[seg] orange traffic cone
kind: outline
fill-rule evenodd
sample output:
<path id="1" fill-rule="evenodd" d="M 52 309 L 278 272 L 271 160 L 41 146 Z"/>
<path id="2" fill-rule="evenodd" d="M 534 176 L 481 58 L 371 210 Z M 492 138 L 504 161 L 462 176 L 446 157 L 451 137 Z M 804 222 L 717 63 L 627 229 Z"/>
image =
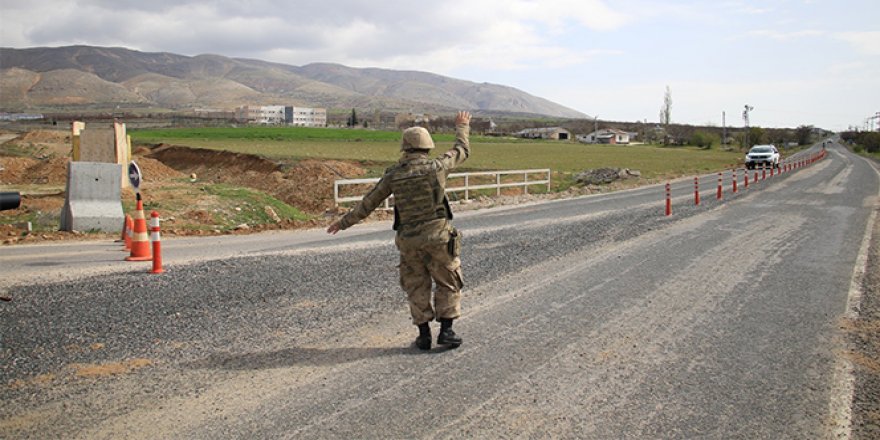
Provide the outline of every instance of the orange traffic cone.
<path id="1" fill-rule="evenodd" d="M 124 248 L 125 251 L 131 251 L 133 220 L 130 215 L 126 215 L 122 234 L 123 238 Z"/>
<path id="2" fill-rule="evenodd" d="M 138 199 L 135 213 L 133 218 L 134 222 L 130 256 L 125 258 L 126 261 L 148 261 L 152 259 L 146 221 L 144 216 L 142 200 Z"/>

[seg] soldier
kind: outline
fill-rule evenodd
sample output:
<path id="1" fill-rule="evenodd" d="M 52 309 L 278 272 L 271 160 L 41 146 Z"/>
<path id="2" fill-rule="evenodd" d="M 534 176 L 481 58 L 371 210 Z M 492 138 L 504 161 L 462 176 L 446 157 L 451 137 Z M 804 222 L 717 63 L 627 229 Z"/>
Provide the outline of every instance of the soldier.
<path id="1" fill-rule="evenodd" d="M 412 127 L 403 132 L 401 146 L 402 156 L 398 163 L 386 170 L 383 176 L 356 207 L 328 227 L 327 232 L 333 234 L 350 227 L 365 218 L 389 196 L 394 195 L 394 228 L 397 232 L 395 242 L 400 252 L 400 284 L 407 295 L 413 322 L 420 330 L 414 344 L 421 350 L 431 349 L 432 339 L 429 322 L 435 318 L 442 324 L 437 339 L 437 345 L 455 348 L 461 345 L 462 339 L 452 329 L 453 320 L 459 317 L 462 282 L 460 255 L 460 233 L 451 225 L 452 213 L 445 195 L 446 179 L 450 171 L 465 161 L 470 155 L 469 136 L 471 115 L 461 110 L 456 117 L 456 142 L 452 148 L 436 159 L 430 159 L 428 155 L 434 144 L 429 132 L 421 127 Z M 432 302 L 432 280 L 437 288 Z"/>

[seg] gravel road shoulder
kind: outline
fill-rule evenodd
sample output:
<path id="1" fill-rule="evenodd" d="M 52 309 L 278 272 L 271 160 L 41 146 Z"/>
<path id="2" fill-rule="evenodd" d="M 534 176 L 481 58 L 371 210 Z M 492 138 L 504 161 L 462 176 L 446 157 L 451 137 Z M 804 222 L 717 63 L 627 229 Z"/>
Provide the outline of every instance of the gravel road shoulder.
<path id="1" fill-rule="evenodd" d="M 862 295 L 858 319 L 845 321 L 843 327 L 848 333 L 851 351 L 846 355 L 853 364 L 855 380 L 852 410 L 852 439 L 880 439 L 880 208 L 875 207 L 876 220 L 874 224 L 868 252 L 865 277 L 862 283 Z M 879 166 L 875 160 L 875 169 Z"/>

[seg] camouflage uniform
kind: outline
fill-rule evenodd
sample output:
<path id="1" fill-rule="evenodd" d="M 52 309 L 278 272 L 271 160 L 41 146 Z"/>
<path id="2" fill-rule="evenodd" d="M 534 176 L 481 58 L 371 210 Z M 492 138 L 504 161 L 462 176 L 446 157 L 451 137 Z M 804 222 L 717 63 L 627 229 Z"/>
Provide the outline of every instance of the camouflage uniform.
<path id="1" fill-rule="evenodd" d="M 390 195 L 394 194 L 396 243 L 400 253 L 400 283 L 408 298 L 413 324 L 420 325 L 435 319 L 451 320 L 459 317 L 462 282 L 460 255 L 460 235 L 451 225 L 452 214 L 445 196 L 446 178 L 450 171 L 465 161 L 470 155 L 468 124 L 456 124 L 456 142 L 452 148 L 436 159 L 428 158 L 428 150 L 433 147 L 433 142 L 425 129 L 418 127 L 407 129 L 404 133 L 401 148 L 404 154 L 397 164 L 387 169 L 381 179 L 362 201 L 338 222 L 340 229 L 346 229 L 364 219 Z M 436 286 L 433 304 L 431 300 L 432 279 Z"/>

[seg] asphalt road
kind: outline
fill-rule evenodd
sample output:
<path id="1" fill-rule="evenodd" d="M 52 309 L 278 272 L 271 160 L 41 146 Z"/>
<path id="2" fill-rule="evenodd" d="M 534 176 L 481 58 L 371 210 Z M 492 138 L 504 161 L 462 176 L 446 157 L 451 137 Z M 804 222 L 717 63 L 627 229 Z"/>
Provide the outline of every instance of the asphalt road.
<path id="1" fill-rule="evenodd" d="M 410 346 L 415 334 L 396 275 L 397 257 L 387 223 L 362 224 L 331 238 L 318 231 L 163 242 L 167 274 L 148 275 L 146 267 L 119 263 L 119 245 L 99 243 L 82 246 L 72 262 L 65 245 L 0 248 L 0 287 L 13 301 L 0 304 L 0 384 L 0 438 L 469 438 L 480 437 L 643 438 L 846 438 L 852 388 L 851 368 L 841 356 L 840 319 L 854 308 L 851 285 L 878 198 L 880 178 L 871 165 L 834 144 L 825 159 L 801 170 L 757 181 L 734 195 L 726 182 L 722 201 L 715 200 L 714 176 L 704 176 L 703 204 L 693 207 L 693 180 L 676 182 L 672 216 L 663 216 L 662 187 L 653 187 L 608 195 L 458 215 L 456 225 L 464 232 L 465 313 L 455 327 L 466 341 L 458 350 L 422 352 Z"/>

